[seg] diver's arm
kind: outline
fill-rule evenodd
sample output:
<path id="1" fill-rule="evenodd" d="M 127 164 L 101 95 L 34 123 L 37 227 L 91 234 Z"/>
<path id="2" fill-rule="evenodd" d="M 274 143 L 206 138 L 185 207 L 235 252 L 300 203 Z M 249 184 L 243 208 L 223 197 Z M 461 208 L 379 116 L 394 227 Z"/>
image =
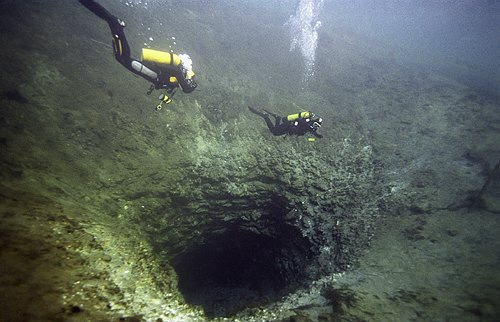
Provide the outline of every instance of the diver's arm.
<path id="1" fill-rule="evenodd" d="M 182 72 L 179 68 L 176 68 L 176 71 L 173 73 L 176 78 L 178 82 L 180 87 L 184 93 L 190 93 L 194 91 L 196 89 L 197 85 L 196 81 L 193 79 L 186 79 Z"/>
<path id="2" fill-rule="evenodd" d="M 196 82 L 193 79 L 189 80 L 184 80 L 182 86 L 180 81 L 179 84 L 184 93 L 190 93 L 194 91 L 197 87 L 198 86 Z"/>
<path id="3" fill-rule="evenodd" d="M 193 79 L 186 79 L 182 67 L 179 63 L 179 65 L 168 65 L 163 67 L 160 73 L 158 78 L 153 82 L 156 88 L 158 89 L 171 87 L 173 83 L 170 82 L 170 77 L 173 76 L 177 81 L 177 85 L 181 88 L 183 92 L 187 93 L 191 93 L 197 86 L 197 82 Z"/>
<path id="4" fill-rule="evenodd" d="M 323 138 L 323 135 L 319 134 L 315 131 L 310 132 L 316 137 L 319 138 Z"/>

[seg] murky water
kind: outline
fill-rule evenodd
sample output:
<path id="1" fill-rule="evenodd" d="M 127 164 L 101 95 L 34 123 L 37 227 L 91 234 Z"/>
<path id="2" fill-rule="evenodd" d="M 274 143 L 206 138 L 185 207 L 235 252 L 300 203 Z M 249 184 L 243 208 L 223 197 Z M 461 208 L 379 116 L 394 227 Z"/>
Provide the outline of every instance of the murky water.
<path id="1" fill-rule="evenodd" d="M 446 1 L 439 3 L 400 1 L 176 1 L 98 1 L 111 13 L 123 20 L 132 58 L 147 64 L 141 57 L 142 48 L 190 56 L 198 87 L 189 94 L 178 89 L 170 104 L 158 99 L 159 94 L 172 95 L 125 68 L 115 59 L 113 47 L 119 51 L 108 24 L 77 1 L 0 1 L 0 104 L 0 176 L 0 269 L 0 320 L 130 320 L 203 321 L 210 318 L 249 321 L 307 321 L 332 320 L 403 321 L 493 321 L 499 320 L 499 202 L 500 116 L 498 48 L 498 3 L 490 1 Z M 323 118 L 316 134 L 274 136 L 264 121 L 295 115 L 304 110 Z"/>

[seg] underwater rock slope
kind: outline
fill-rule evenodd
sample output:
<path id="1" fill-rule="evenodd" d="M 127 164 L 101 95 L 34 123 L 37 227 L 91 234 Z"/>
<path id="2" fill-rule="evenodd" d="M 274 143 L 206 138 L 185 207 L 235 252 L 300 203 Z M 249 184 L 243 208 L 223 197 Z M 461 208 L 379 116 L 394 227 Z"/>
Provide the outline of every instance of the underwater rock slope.
<path id="1" fill-rule="evenodd" d="M 379 308 L 413 318 L 435 296 L 410 287 L 412 264 L 422 267 L 428 251 L 438 258 L 449 260 L 444 253 L 459 238 L 463 249 L 475 249 L 468 243 L 480 227 L 462 233 L 466 214 L 442 235 L 445 219 L 464 212 L 480 188 L 499 155 L 498 100 L 420 67 L 406 67 L 399 58 L 387 57 L 379 44 L 365 43 L 348 33 L 324 31 L 334 45 L 319 49 L 318 74 L 312 90 L 300 91 L 298 68 L 291 67 L 297 58 L 288 52 L 279 18 L 287 18 L 285 7 L 278 7 L 277 15 L 260 14 L 251 2 L 240 11 L 230 6 L 211 4 L 212 17 L 194 3 L 170 4 L 173 11 L 155 11 L 172 24 L 171 32 L 199 65 L 200 89 L 188 96 L 177 95 L 171 105 L 157 113 L 155 98 L 145 95 L 148 86 L 116 63 L 108 46 L 110 32 L 75 2 L 55 1 L 42 5 L 37 1 L 1 2 L 0 96 L 1 200 L 1 320 L 157 320 L 197 321 L 235 316 L 243 320 L 312 320 L 341 318 L 385 320 L 388 315 Z M 248 104 L 286 114 L 312 108 L 324 118 L 323 139 L 311 143 L 302 137 L 272 138 L 261 119 L 247 112 Z M 125 5 L 102 1 L 128 21 L 127 31 L 133 48 L 141 48 L 146 31 L 140 11 L 129 11 Z M 483 210 L 498 211 L 496 179 L 480 203 Z M 466 264 L 454 258 L 452 266 L 457 272 L 451 287 L 444 282 L 439 294 L 456 290 Z M 479 312 L 488 319 L 496 314 L 483 303 L 472 301 L 458 310 Z M 454 316 L 433 299 L 434 310 L 426 317 Z M 144 16 L 150 19 L 155 39 L 162 39 L 156 16 Z M 379 269 L 395 283 L 393 289 L 376 276 Z M 260 64 L 262 49 L 279 52 Z M 189 18 L 198 34 L 178 27 Z M 489 263 L 478 252 L 477 263 Z M 331 56 L 338 58 L 335 66 L 326 60 Z M 484 283 L 480 275 L 471 286 Z M 480 215 L 486 224 L 493 219 Z M 491 295 L 498 290 L 494 280 Z"/>

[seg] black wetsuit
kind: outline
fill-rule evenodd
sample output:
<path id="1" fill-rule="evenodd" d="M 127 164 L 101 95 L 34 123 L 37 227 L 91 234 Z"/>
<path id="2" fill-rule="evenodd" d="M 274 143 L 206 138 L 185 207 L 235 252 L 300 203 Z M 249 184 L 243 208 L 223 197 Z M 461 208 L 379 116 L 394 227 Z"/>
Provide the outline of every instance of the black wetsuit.
<path id="1" fill-rule="evenodd" d="M 308 123 L 305 118 L 299 118 L 293 121 L 288 121 L 286 117 L 282 117 L 278 115 L 267 112 L 262 112 L 255 109 L 249 106 L 250 111 L 262 117 L 263 118 L 272 134 L 276 136 L 287 135 L 294 135 L 301 136 L 307 133 L 310 133 L 319 138 L 322 138 L 323 136 L 317 133 L 317 127 L 313 126 L 311 119 Z M 270 115 L 273 115 L 275 119 L 275 123 L 271 122 Z"/>
<path id="2" fill-rule="evenodd" d="M 176 66 L 170 65 L 162 66 L 161 68 L 150 65 L 147 66 L 141 62 L 132 58 L 130 48 L 124 33 L 124 22 L 113 15 L 98 3 L 93 0 L 80 0 L 78 1 L 96 15 L 107 22 L 111 31 L 113 39 L 113 45 L 115 57 L 123 66 L 132 72 L 142 77 L 153 84 L 156 89 L 173 89 L 178 86 L 186 93 L 192 92 L 197 86 L 196 82 L 192 79 L 186 79 L 181 65 Z M 170 76 L 176 77 L 178 83 L 170 83 Z"/>

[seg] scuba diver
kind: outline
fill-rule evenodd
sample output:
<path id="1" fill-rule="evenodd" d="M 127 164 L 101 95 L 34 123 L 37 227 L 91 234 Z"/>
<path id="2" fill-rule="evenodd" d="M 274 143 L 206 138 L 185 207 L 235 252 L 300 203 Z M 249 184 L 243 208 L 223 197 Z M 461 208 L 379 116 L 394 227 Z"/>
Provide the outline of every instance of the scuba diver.
<path id="1" fill-rule="evenodd" d="M 93 0 L 79 0 L 80 3 L 100 18 L 106 21 L 110 27 L 115 58 L 121 64 L 130 71 L 152 83 L 147 93 L 149 95 L 155 89 L 164 89 L 167 93 L 159 95 L 160 103 L 156 108 L 158 110 L 162 109 L 163 103 L 168 104 L 179 86 L 184 93 L 190 93 L 197 87 L 190 57 L 186 54 L 177 55 L 172 53 L 143 48 L 141 61 L 131 58 L 131 53 L 130 48 L 125 36 L 124 31 L 125 25 L 124 21 L 114 16 L 102 6 Z"/>
<path id="2" fill-rule="evenodd" d="M 311 112 L 304 112 L 288 115 L 287 117 L 283 117 L 265 110 L 259 111 L 251 107 L 248 107 L 251 112 L 262 117 L 266 123 L 269 129 L 274 136 L 287 135 L 294 135 L 301 136 L 307 133 L 310 133 L 318 138 L 324 137 L 316 132 L 320 128 L 322 123 L 322 118 Z M 273 124 L 270 118 L 272 115 L 275 119 L 275 123 Z M 315 141 L 315 138 L 308 138 L 309 141 Z"/>

